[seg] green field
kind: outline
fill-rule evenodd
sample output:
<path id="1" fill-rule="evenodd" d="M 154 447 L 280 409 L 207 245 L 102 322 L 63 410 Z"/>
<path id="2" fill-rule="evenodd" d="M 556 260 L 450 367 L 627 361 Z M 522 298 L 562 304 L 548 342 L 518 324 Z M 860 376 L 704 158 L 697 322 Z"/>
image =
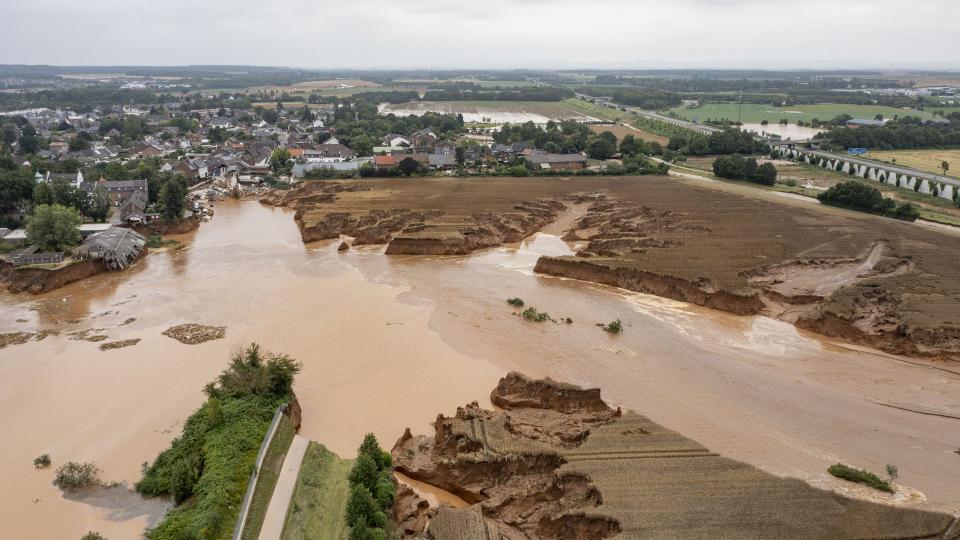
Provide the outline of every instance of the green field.
<path id="1" fill-rule="evenodd" d="M 346 505 L 350 489 L 348 477 L 352 464 L 352 460 L 341 459 L 321 445 L 315 442 L 310 442 L 303 460 L 282 533 L 282 540 L 340 540 L 346 537 L 347 530 L 345 517 Z"/>
<path id="2" fill-rule="evenodd" d="M 496 87 L 509 88 L 532 86 L 534 84 L 525 80 L 505 80 L 501 81 L 489 80 L 463 79 L 397 79 L 388 84 L 401 85 L 413 85 L 427 87 L 439 84 L 466 83 L 472 83 L 484 88 L 492 88 Z"/>
<path id="3" fill-rule="evenodd" d="M 796 105 L 781 108 L 768 105 L 744 103 L 742 107 L 741 122 L 746 123 L 759 123 L 765 120 L 771 123 L 776 123 L 781 119 L 786 119 L 792 124 L 801 120 L 807 123 L 815 118 L 825 122 L 845 113 L 855 118 L 873 119 L 877 114 L 881 114 L 886 118 L 897 116 L 918 116 L 924 118 L 933 118 L 929 112 L 913 110 L 906 110 L 883 106 L 836 104 Z M 704 122 L 708 120 L 737 120 L 739 105 L 735 103 L 711 103 L 694 108 L 677 107 L 669 111 L 685 119 Z"/>

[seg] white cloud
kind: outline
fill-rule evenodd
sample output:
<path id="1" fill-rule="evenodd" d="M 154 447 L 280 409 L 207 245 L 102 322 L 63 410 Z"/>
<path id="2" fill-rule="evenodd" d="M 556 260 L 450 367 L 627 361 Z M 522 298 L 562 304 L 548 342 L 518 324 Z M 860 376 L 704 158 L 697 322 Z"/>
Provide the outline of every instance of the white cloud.
<path id="1" fill-rule="evenodd" d="M 1 0 L 9 5 L 0 10 L 0 63 L 128 65 L 227 64 L 285 65 L 307 67 L 450 67 L 529 68 L 598 67 L 760 67 L 773 68 L 864 67 L 960 68 L 960 35 L 954 23 L 960 15 L 960 3 L 953 0 L 920 0 L 909 3 L 891 0 L 810 0 L 800 4 L 771 3 L 760 0 L 464 0 L 278 0 L 271 2 L 248 0 Z"/>

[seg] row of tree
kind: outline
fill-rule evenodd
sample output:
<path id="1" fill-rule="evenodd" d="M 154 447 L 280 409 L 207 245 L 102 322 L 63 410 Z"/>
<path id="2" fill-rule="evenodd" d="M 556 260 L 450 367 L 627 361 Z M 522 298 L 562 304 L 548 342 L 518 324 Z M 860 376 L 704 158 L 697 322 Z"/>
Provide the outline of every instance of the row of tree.
<path id="1" fill-rule="evenodd" d="M 772 163 L 768 162 L 759 165 L 755 158 L 745 158 L 737 153 L 729 156 L 721 156 L 715 159 L 712 167 L 715 175 L 722 178 L 747 181 L 765 185 L 775 185 L 777 177 L 777 169 Z"/>
<path id="2" fill-rule="evenodd" d="M 960 113 L 955 112 L 946 117 L 947 123 L 926 123 L 915 117 L 903 117 L 889 122 L 883 126 L 870 126 L 854 128 L 842 127 L 833 129 L 820 135 L 829 140 L 825 147 L 836 149 L 859 148 L 868 148 L 880 150 L 938 148 L 953 148 L 960 147 Z"/>
<path id="3" fill-rule="evenodd" d="M 832 186 L 817 197 L 822 204 L 870 213 L 907 221 L 914 221 L 920 217 L 919 210 L 910 203 L 898 204 L 892 199 L 883 197 L 880 191 L 873 187 L 857 181 L 847 181 Z"/>
<path id="4" fill-rule="evenodd" d="M 737 129 L 730 128 L 720 132 L 713 133 L 708 136 L 696 134 L 677 134 L 671 137 L 667 149 L 689 155 L 716 155 L 769 153 L 769 146 L 762 142 L 755 139 L 750 133 Z"/>

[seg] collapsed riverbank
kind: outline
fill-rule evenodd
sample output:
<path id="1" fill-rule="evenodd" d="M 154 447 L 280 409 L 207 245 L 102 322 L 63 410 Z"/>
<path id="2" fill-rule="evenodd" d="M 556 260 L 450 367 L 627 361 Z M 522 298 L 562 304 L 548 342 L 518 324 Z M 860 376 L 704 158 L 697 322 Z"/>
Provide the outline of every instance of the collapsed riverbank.
<path id="1" fill-rule="evenodd" d="M 623 290 L 531 273 L 538 256 L 570 254 L 570 247 L 555 237 L 537 235 L 520 243 L 459 257 L 383 257 L 383 246 L 360 246 L 338 254 L 336 241 L 304 245 L 289 210 L 247 202 L 225 201 L 218 206 L 217 218 L 183 241 L 184 249 L 153 252 L 127 274 L 105 273 L 40 296 L 0 293 L 0 332 L 60 332 L 0 350 L 0 429 L 12 435 L 0 463 L 8 488 L 0 492 L 0 536 L 71 538 L 95 529 L 109 538 L 134 538 L 150 521 L 141 511 L 64 499 L 50 483 L 52 471 L 34 471 L 31 460 L 46 452 L 55 460 L 97 461 L 105 481 L 135 482 L 143 464 L 169 445 L 184 420 L 202 403 L 204 385 L 224 369 L 224 360 L 239 346 L 256 340 L 267 349 L 286 352 L 305 363 L 294 389 L 305 411 L 301 433 L 343 456 L 353 455 L 364 434 L 373 431 L 381 441 L 394 441 L 405 424 L 415 434 L 430 433 L 435 414 L 474 401 L 489 409 L 490 389 L 510 370 L 604 389 L 604 398 L 616 406 L 639 411 L 722 454 L 780 475 L 799 477 L 816 486 L 843 491 L 845 487 L 825 472 L 837 460 L 879 472 L 887 462 L 899 465 L 904 482 L 924 494 L 898 505 L 957 512 L 954 420 L 896 409 L 883 403 L 919 410 L 960 410 L 950 373 L 872 354 L 847 351 L 764 317 L 740 317 Z M 229 328 L 225 338 L 188 346 L 161 334 L 169 327 L 192 321 Z M 556 316 L 571 316 L 573 324 L 537 324 L 512 315 L 504 300 L 516 296 Z M 106 327 L 110 340 L 142 339 L 135 348 L 99 351 L 99 343 L 70 339 L 72 333 Z M 613 337 L 593 325 L 621 317 L 625 332 Z"/>
<path id="2" fill-rule="evenodd" d="M 385 244 L 389 255 L 461 255 L 519 240 L 571 213 L 574 206 L 584 213 L 575 219 L 564 219 L 564 240 L 589 243 L 574 256 L 545 257 L 536 265 L 535 272 L 599 283 L 692 303 L 740 315 L 764 314 L 812 331 L 897 354 L 960 359 L 960 269 L 950 260 L 960 249 L 960 239 L 834 209 L 800 207 L 658 178 L 640 178 L 472 179 L 421 179 L 351 182 L 308 182 L 293 190 L 268 194 L 260 202 L 292 208 L 303 242 L 351 237 L 354 245 Z M 868 267 L 859 267 L 879 241 L 884 245 Z M 816 289 L 816 280 L 826 279 L 836 286 Z"/>

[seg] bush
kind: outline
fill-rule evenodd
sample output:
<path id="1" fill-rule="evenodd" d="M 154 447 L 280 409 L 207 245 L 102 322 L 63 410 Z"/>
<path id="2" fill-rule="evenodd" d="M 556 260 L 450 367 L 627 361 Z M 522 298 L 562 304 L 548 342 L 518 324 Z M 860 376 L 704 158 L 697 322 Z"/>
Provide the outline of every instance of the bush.
<path id="1" fill-rule="evenodd" d="M 864 470 L 856 469 L 847 465 L 838 463 L 828 468 L 828 472 L 835 477 L 854 482 L 862 483 L 879 490 L 890 493 L 895 492 L 889 483 L 883 480 L 875 474 Z"/>
<path id="2" fill-rule="evenodd" d="M 615 319 L 617 320 L 612 321 L 606 325 L 600 325 L 604 331 L 613 334 L 618 334 L 622 332 L 623 328 L 622 323 L 620 319 Z"/>
<path id="3" fill-rule="evenodd" d="M 880 191 L 873 187 L 857 181 L 847 181 L 832 186 L 825 192 L 818 194 L 817 198 L 822 204 L 864 212 L 889 217 L 906 221 L 915 221 L 919 216 L 919 212 L 910 202 L 898 206 L 892 199 L 883 197 Z"/>
<path id="4" fill-rule="evenodd" d="M 43 469 L 48 467 L 51 465 L 52 461 L 49 454 L 44 454 L 34 459 L 33 464 L 36 469 Z"/>
<path id="5" fill-rule="evenodd" d="M 91 531 L 82 536 L 80 540 L 108 540 L 104 536 L 97 532 L 93 532 Z"/>
<path id="6" fill-rule="evenodd" d="M 517 307 L 523 307 L 524 305 L 524 301 L 520 298 L 511 298 L 506 300 L 507 303 L 512 306 Z"/>
<path id="7" fill-rule="evenodd" d="M 713 172 L 718 177 L 737 180 L 744 180 L 765 185 L 772 185 L 776 184 L 777 172 L 776 167 L 768 162 L 759 166 L 755 158 L 744 158 L 737 153 L 730 156 L 721 156 L 715 159 L 713 166 Z"/>
<path id="8" fill-rule="evenodd" d="M 548 313 L 539 311 L 533 307 L 529 307 L 522 313 L 522 317 L 528 320 L 540 323 L 541 322 L 552 321 L 552 320 Z"/>
<path id="9" fill-rule="evenodd" d="M 70 461 L 64 464 L 56 470 L 55 475 L 54 484 L 62 489 L 71 490 L 102 484 L 99 476 L 100 470 L 94 462 L 80 463 Z"/>

